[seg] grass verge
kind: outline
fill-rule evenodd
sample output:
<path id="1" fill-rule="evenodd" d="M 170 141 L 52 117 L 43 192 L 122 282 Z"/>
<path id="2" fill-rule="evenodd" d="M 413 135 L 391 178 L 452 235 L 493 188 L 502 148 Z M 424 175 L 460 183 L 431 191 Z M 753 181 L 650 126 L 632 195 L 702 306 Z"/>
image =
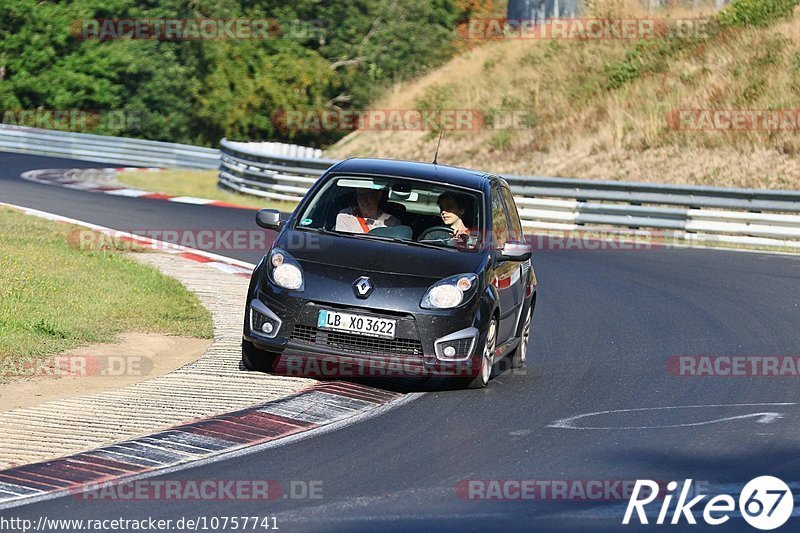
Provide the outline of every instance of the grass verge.
<path id="1" fill-rule="evenodd" d="M 217 170 L 168 170 L 160 172 L 145 172 L 135 171 L 118 173 L 117 180 L 129 187 L 155 192 L 178 196 L 187 196 L 210 199 L 255 208 L 267 208 L 278 209 L 283 212 L 292 212 L 296 204 L 259 198 L 222 190 L 217 187 Z"/>
<path id="2" fill-rule="evenodd" d="M 155 269 L 138 263 L 126 257 L 118 250 L 81 250 L 74 235 L 85 229 L 38 219 L 6 208 L 0 208 L 0 357 L 24 357 L 57 353 L 81 345 L 114 341 L 117 334 L 131 331 L 201 338 L 213 338 L 213 329 L 210 314 L 193 294 L 176 280 L 165 276 Z"/>

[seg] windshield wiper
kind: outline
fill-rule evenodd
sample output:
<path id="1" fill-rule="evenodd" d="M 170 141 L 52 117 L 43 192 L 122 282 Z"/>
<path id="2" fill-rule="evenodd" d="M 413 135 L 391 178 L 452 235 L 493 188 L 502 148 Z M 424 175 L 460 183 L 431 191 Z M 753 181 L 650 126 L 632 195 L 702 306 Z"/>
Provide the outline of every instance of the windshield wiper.
<path id="1" fill-rule="evenodd" d="M 441 250 L 457 250 L 456 248 L 434 244 L 431 242 L 417 241 L 395 237 L 358 233 L 346 232 L 328 229 L 324 227 L 318 228 L 297 226 L 296 229 L 315 232 L 328 235 L 336 235 L 350 238 L 379 240 L 381 241 L 402 243 L 420 247 Z M 443 239 L 438 241 L 445 241 Z"/>
<path id="2" fill-rule="evenodd" d="M 295 229 L 306 231 L 311 231 L 327 235 L 334 235 L 354 238 L 358 238 L 359 234 L 328 229 L 324 227 L 316 228 L 312 227 L 296 226 Z"/>
<path id="3" fill-rule="evenodd" d="M 404 239 L 396 237 L 380 236 L 375 236 L 377 235 L 369 236 L 368 233 L 366 237 L 390 242 L 395 242 L 407 244 L 422 247 L 443 250 L 454 250 L 454 248 L 433 244 L 429 242 L 420 241 L 416 241 L 409 239 Z"/>

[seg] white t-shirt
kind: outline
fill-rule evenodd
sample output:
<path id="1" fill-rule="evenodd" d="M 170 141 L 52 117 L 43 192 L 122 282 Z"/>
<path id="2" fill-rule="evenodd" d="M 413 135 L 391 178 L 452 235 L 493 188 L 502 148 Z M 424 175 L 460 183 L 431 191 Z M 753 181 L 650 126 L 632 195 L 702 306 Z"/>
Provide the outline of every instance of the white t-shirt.
<path id="1" fill-rule="evenodd" d="M 377 227 L 391 227 L 401 225 L 401 221 L 394 216 L 379 209 L 375 217 L 372 218 L 360 216 L 356 208 L 350 207 L 339 212 L 337 216 L 335 230 L 356 233 L 365 233 Z M 364 231 L 365 227 L 366 225 L 367 231 Z"/>

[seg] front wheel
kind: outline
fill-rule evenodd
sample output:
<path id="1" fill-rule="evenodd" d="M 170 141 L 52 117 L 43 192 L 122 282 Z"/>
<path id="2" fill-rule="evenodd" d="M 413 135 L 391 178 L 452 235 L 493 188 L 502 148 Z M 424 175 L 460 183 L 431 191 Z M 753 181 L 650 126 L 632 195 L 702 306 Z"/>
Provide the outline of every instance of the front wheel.
<path id="1" fill-rule="evenodd" d="M 250 371 L 254 371 L 269 372 L 273 370 L 273 364 L 278 355 L 276 354 L 257 349 L 251 341 L 242 340 L 242 362 L 245 368 Z"/>
<path id="2" fill-rule="evenodd" d="M 533 313 L 533 308 L 532 305 L 528 312 L 522 331 L 520 341 L 517 347 L 511 355 L 511 368 L 521 368 L 524 364 L 526 360 L 529 343 L 529 338 Z"/>
<path id="3" fill-rule="evenodd" d="M 488 328 L 486 340 L 482 354 L 481 361 L 481 366 L 479 374 L 473 379 L 467 378 L 464 383 L 467 388 L 474 389 L 485 388 L 490 380 L 494 364 L 496 345 L 497 320 L 493 317 Z"/>

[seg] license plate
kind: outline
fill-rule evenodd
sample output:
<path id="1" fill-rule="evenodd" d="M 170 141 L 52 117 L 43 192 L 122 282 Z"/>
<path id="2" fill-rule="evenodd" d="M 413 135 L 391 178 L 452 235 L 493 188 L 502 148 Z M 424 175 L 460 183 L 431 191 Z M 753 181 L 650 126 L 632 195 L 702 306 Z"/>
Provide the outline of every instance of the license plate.
<path id="1" fill-rule="evenodd" d="M 354 333 L 367 336 L 395 339 L 396 330 L 396 320 L 387 319 L 339 312 L 327 310 L 320 310 L 318 317 L 318 328 L 323 329 Z"/>

